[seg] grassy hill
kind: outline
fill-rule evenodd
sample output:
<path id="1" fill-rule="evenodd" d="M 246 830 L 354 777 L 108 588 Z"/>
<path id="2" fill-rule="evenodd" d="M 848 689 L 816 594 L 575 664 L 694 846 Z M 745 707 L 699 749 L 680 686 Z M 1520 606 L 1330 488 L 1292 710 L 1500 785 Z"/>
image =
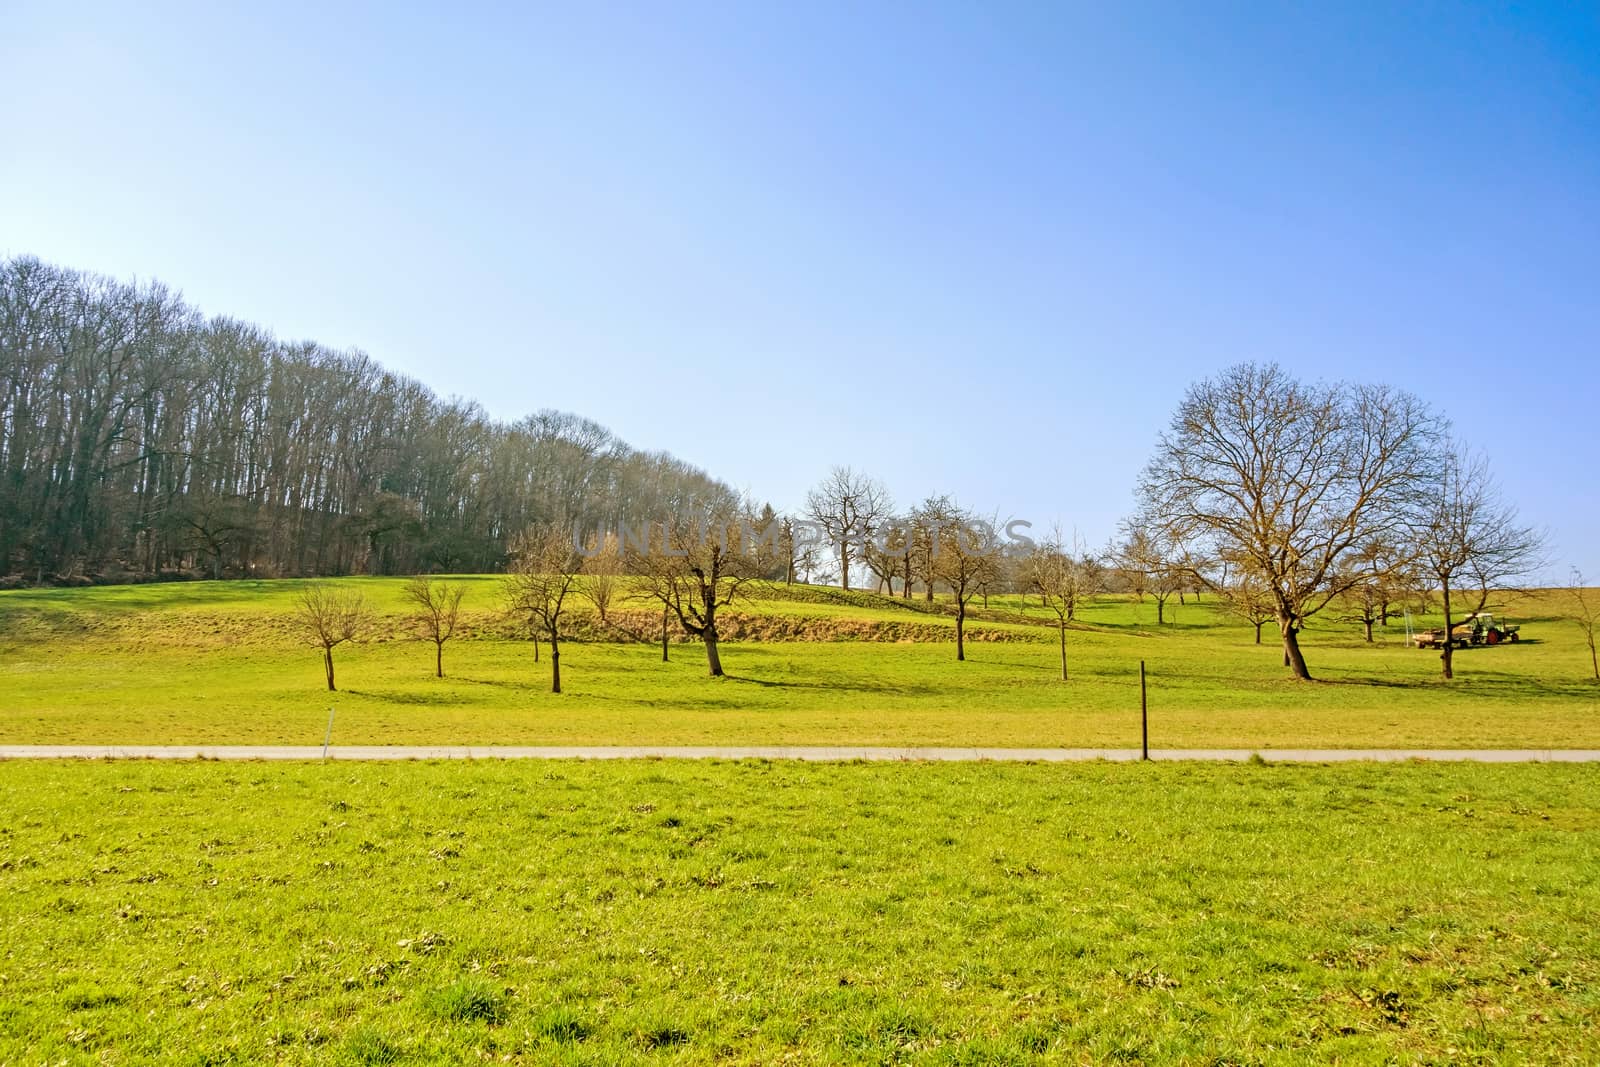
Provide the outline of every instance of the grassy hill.
<path id="1" fill-rule="evenodd" d="M 344 743 L 647 743 L 1130 746 L 1138 742 L 1138 662 L 1150 670 L 1152 743 L 1160 747 L 1600 747 L 1600 687 L 1589 681 L 1587 654 L 1558 592 L 1508 598 L 1494 608 L 1524 623 L 1522 644 L 1462 652 L 1455 682 L 1439 681 L 1436 655 L 1407 647 L 1398 622 L 1367 644 L 1354 624 L 1315 622 L 1304 638 L 1316 684 L 1286 678 L 1269 625 L 1265 644 L 1211 601 L 1168 604 L 1166 625 L 1156 625 L 1154 603 L 1107 596 L 1087 605 L 1068 637 L 1072 680 L 1059 680 L 1052 614 L 1012 596 L 975 604 L 967 663 L 954 661 L 951 607 L 823 588 L 763 586 L 728 616 L 724 659 L 730 678 L 708 679 L 699 647 L 679 641 L 668 664 L 648 639 L 659 633 L 659 611 L 624 601 L 607 628 L 581 603 L 563 657 L 564 694 L 548 694 L 548 669 L 502 616 L 497 577 L 467 576 L 468 634 L 446 647 L 446 679 L 432 678 L 432 647 L 412 639 L 403 618 L 400 579 L 352 579 L 383 617 L 372 639 L 337 652 L 341 693 L 325 693 L 316 652 L 304 643 L 293 617 L 299 582 L 207 582 L 0 593 L 0 743 L 320 743 L 330 703 L 337 706 L 335 740 Z"/>

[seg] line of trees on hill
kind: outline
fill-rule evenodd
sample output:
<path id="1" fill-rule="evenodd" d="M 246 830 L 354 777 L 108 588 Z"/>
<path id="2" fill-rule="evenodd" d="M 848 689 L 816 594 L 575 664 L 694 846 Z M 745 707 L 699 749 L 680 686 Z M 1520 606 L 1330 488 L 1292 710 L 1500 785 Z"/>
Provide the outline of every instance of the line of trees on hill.
<path id="1" fill-rule="evenodd" d="M 125 283 L 20 257 L 0 262 L 0 577 L 39 583 L 127 580 L 178 574 L 288 576 L 499 570 L 514 539 L 532 524 L 559 518 L 593 529 L 732 499 L 728 487 L 670 455 L 633 450 L 593 421 L 548 410 L 508 425 L 491 420 L 475 403 L 437 397 L 420 383 L 386 371 L 361 352 L 335 352 L 311 342 L 282 342 L 256 326 L 225 317 L 205 318 L 160 283 Z"/>

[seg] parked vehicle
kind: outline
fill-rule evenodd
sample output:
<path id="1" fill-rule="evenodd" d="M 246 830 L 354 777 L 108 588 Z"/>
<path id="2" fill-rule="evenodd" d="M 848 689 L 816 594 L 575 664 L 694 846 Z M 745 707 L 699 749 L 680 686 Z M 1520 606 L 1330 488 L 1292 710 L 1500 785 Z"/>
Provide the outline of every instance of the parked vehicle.
<path id="1" fill-rule="evenodd" d="M 1453 648 L 1519 642 L 1520 625 L 1497 621 L 1491 612 L 1470 615 L 1452 628 L 1450 638 Z M 1445 637 L 1443 627 L 1419 632 L 1413 640 L 1418 648 L 1443 648 Z"/>

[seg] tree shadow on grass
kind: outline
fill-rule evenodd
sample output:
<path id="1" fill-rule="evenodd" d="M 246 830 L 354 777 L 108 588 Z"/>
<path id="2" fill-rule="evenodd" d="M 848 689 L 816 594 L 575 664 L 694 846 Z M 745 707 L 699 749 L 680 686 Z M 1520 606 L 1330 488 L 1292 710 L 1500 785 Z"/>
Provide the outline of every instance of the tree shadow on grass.
<path id="1" fill-rule="evenodd" d="M 889 692 L 912 694 L 933 692 L 937 687 L 925 686 L 910 686 L 901 684 L 818 681 L 783 681 L 730 674 L 723 675 L 725 681 L 752 685 L 765 688 L 850 692 L 879 693 Z"/>

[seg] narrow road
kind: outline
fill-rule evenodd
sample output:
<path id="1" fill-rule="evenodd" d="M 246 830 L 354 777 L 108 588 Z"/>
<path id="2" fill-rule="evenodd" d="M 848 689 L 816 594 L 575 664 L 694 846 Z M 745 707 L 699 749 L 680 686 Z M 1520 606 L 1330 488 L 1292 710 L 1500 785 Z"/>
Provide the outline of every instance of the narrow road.
<path id="1" fill-rule="evenodd" d="M 1010 762 L 1135 761 L 1141 757 L 1139 749 L 1122 749 L 780 746 L 340 746 L 328 747 L 325 758 L 339 760 L 562 759 L 753 759 L 823 761 L 999 761 Z M 1427 761 L 1528 762 L 1600 762 L 1600 749 L 1427 750 L 1423 749 L 1152 749 L 1151 760 L 1244 761 L 1256 755 L 1273 762 Z M 170 746 L 104 745 L 0 745 L 0 759 L 132 759 L 323 760 L 325 750 L 319 746 L 230 745 Z"/>

